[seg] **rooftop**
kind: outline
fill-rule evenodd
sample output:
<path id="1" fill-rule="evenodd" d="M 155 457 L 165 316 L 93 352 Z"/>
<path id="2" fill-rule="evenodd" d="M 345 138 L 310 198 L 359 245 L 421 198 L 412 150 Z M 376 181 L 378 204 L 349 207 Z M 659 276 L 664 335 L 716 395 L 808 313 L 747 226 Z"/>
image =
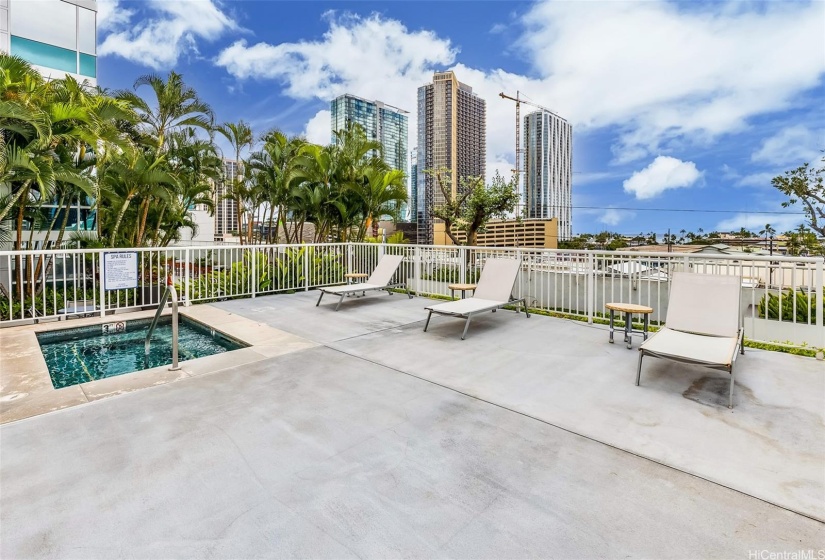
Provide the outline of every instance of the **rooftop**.
<path id="1" fill-rule="evenodd" d="M 315 307 L 316 291 L 191 306 L 184 312 L 226 330 L 244 323 L 265 334 L 262 344 L 223 356 L 223 369 L 206 373 L 185 361 L 183 374 L 158 386 L 130 391 L 130 375 L 107 379 L 115 396 L 0 425 L 0 557 L 326 557 L 746 557 L 749 550 L 793 551 L 819 548 L 825 540 L 825 367 L 814 359 L 749 349 L 738 363 L 734 410 L 728 410 L 726 374 L 652 359 L 646 362 L 640 387 L 634 386 L 637 352 L 607 342 L 606 328 L 579 322 L 501 311 L 474 319 L 466 341 L 460 341 L 462 321 L 437 317 L 423 334 L 425 298 L 380 295 L 346 299 L 337 313 L 332 302 Z M 0 330 L 3 349 L 13 348 L 9 341 L 43 325 Z M 1 375 L 6 385 L 9 375 L 7 358 Z"/>

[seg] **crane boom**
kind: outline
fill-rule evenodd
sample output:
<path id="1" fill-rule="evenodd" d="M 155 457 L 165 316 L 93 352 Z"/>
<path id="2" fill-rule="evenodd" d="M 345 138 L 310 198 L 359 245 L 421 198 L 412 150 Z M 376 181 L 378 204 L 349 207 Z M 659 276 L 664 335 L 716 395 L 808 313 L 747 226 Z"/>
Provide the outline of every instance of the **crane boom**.
<path id="1" fill-rule="evenodd" d="M 518 90 L 515 97 L 506 94 L 502 92 L 499 94 L 501 98 L 515 101 L 516 105 L 516 125 L 515 160 L 515 171 L 518 175 L 522 172 L 520 165 L 520 155 L 522 150 L 520 148 L 520 105 L 523 103 L 540 109 L 555 115 L 557 114 L 553 111 L 536 103 L 522 99 Z"/>

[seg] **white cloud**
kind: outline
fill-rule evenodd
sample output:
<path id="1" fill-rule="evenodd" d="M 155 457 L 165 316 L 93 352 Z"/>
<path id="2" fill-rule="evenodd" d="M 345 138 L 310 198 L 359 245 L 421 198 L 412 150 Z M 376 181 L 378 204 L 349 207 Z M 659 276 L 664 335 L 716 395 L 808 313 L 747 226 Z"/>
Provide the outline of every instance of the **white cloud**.
<path id="1" fill-rule="evenodd" d="M 198 53 L 197 40 L 213 41 L 229 30 L 237 29 L 237 25 L 220 8 L 214 0 L 151 0 L 143 4 L 144 9 L 150 10 L 151 16 L 133 23 L 134 12 L 122 8 L 117 0 L 108 0 L 104 13 L 104 24 L 116 29 L 105 37 L 97 49 L 100 56 L 115 55 L 157 69 L 172 67 L 183 54 Z"/>
<path id="2" fill-rule="evenodd" d="M 263 42 L 249 45 L 246 40 L 240 40 L 223 50 L 216 59 L 216 64 L 225 67 L 228 72 L 238 78 L 275 79 L 284 84 L 286 94 L 296 98 L 319 98 L 328 101 L 344 93 L 352 93 L 363 97 L 380 99 L 390 103 L 404 103 L 405 108 L 412 109 L 411 98 L 415 93 L 415 88 L 423 84 L 431 74 L 433 66 L 451 64 L 456 54 L 449 41 L 441 39 L 429 31 L 410 31 L 398 21 L 384 19 L 375 14 L 365 19 L 351 14 L 337 19 L 331 14 L 329 29 L 320 41 L 306 41 L 273 45 Z"/>
<path id="3" fill-rule="evenodd" d="M 400 22 L 380 15 L 329 17 L 329 29 L 318 39 L 276 44 L 237 41 L 219 53 L 215 61 L 238 79 L 270 79 L 282 83 L 284 93 L 294 98 L 330 100 L 344 92 L 383 101 L 410 111 L 410 148 L 416 144 L 416 88 L 431 81 L 433 71 L 450 69 L 487 102 L 487 156 L 489 173 L 498 161 L 514 162 L 514 103 L 497 97 L 499 92 L 525 92 L 537 103 L 550 108 L 570 121 L 577 130 L 612 128 L 618 131 L 613 148 L 617 164 L 672 151 L 675 145 L 707 144 L 720 136 L 746 128 L 751 117 L 783 110 L 793 104 L 798 94 L 816 86 L 825 70 L 825 57 L 810 55 L 821 50 L 821 23 L 825 13 L 825 3 L 728 4 L 712 3 L 692 5 L 686 11 L 667 1 L 629 2 L 560 2 L 549 0 L 537 3 L 521 19 L 527 30 L 518 43 L 535 68 L 530 77 L 499 69 L 481 70 L 458 62 L 458 51 L 449 39 L 426 30 L 411 30 Z"/>
<path id="4" fill-rule="evenodd" d="M 776 176 L 781 174 L 781 172 L 760 172 L 746 175 L 738 179 L 735 184 L 737 186 L 771 187 L 771 180 Z"/>
<path id="5" fill-rule="evenodd" d="M 635 217 L 635 213 L 627 211 L 610 208 L 603 212 L 598 219 L 598 221 L 607 225 L 614 226 L 627 219 Z"/>
<path id="6" fill-rule="evenodd" d="M 800 215 L 786 215 L 754 214 L 740 213 L 728 219 L 726 219 L 718 223 L 715 229 L 718 231 L 734 231 L 743 228 L 756 232 L 765 229 L 765 225 L 768 224 L 779 233 L 781 233 L 795 229 L 799 225 L 804 222 L 804 217 Z"/>
<path id="7" fill-rule="evenodd" d="M 328 110 L 321 110 L 313 117 L 308 121 L 303 133 L 304 136 L 309 142 L 322 145 L 330 144 L 331 136 L 331 112 Z"/>
<path id="8" fill-rule="evenodd" d="M 800 92 L 817 86 L 825 67 L 821 41 L 825 3 L 717 3 L 693 4 L 685 11 L 674 3 L 659 1 L 637 2 L 563 2 L 547 1 L 538 4 L 522 18 L 529 30 L 522 41 L 546 87 L 528 91 L 577 125 L 596 128 L 617 124 L 622 129 L 614 150 L 617 162 L 632 161 L 658 151 L 670 141 L 687 135 L 693 142 L 707 142 L 722 134 L 742 130 L 750 117 L 786 109 Z"/>
<path id="9" fill-rule="evenodd" d="M 634 172 L 630 178 L 624 181 L 623 186 L 625 192 L 634 194 L 637 199 L 647 199 L 655 197 L 667 190 L 688 187 L 694 184 L 702 175 L 697 169 L 693 162 L 687 162 L 668 156 L 658 156 L 649 166 L 640 171 Z"/>
<path id="10" fill-rule="evenodd" d="M 134 11 L 126 8 L 121 5 L 119 0 L 97 0 L 97 24 L 99 32 L 118 28 L 129 23 Z"/>
<path id="11" fill-rule="evenodd" d="M 752 154 L 752 161 L 777 165 L 788 164 L 801 165 L 806 162 L 813 162 L 818 161 L 821 154 L 820 150 L 825 149 L 825 132 L 821 131 L 815 132 L 800 124 L 782 129 L 775 135 L 764 140 L 760 148 Z"/>

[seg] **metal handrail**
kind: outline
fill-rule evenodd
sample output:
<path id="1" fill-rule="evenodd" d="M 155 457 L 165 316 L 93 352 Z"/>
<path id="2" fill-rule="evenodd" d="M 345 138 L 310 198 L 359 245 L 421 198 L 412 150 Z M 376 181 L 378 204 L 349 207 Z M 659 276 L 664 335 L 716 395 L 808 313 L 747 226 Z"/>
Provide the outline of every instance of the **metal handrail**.
<path id="1" fill-rule="evenodd" d="M 157 311 L 149 328 L 145 341 L 145 355 L 147 359 L 150 351 L 150 343 L 152 335 L 155 329 L 168 300 L 171 294 L 172 308 L 172 366 L 168 369 L 171 371 L 177 371 L 181 369 L 178 363 L 178 299 L 176 290 L 171 279 L 170 279 L 160 301 Z"/>

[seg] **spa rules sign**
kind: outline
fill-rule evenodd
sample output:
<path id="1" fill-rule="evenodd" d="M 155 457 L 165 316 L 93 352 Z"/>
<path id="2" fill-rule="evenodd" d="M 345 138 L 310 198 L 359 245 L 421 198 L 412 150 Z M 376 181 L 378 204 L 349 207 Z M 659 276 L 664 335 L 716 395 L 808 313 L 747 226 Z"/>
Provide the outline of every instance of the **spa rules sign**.
<path id="1" fill-rule="evenodd" d="M 106 252 L 103 254 L 104 270 L 104 282 L 105 290 L 109 290 L 130 289 L 138 287 L 138 252 L 127 252 Z"/>

